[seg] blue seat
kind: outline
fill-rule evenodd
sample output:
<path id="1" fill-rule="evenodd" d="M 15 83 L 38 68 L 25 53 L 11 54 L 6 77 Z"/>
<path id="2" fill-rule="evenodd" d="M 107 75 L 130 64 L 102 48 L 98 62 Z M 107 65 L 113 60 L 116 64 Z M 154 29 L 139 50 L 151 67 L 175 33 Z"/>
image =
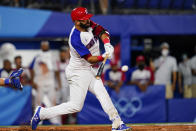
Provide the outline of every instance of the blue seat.
<path id="1" fill-rule="evenodd" d="M 88 4 L 92 1 L 90 0 L 82 0 L 82 3 L 87 4 Z M 98 3 L 98 0 L 93 0 L 95 4 L 97 1 Z"/>
<path id="2" fill-rule="evenodd" d="M 170 5 L 171 0 L 162 0 L 161 3 L 161 8 L 164 9 L 168 9 Z"/>
<path id="3" fill-rule="evenodd" d="M 147 0 L 139 0 L 138 3 L 138 8 L 146 8 Z"/>
<path id="4" fill-rule="evenodd" d="M 159 4 L 159 0 L 150 0 L 149 7 L 150 8 L 158 8 Z"/>
<path id="5" fill-rule="evenodd" d="M 73 5 L 77 5 L 79 1 L 77 0 L 61 0 L 62 2 L 61 3 L 69 4 Z M 82 0 L 82 4 L 90 4 L 91 0 Z M 95 4 L 96 2 L 97 4 L 98 0 L 93 0 Z"/>
<path id="6" fill-rule="evenodd" d="M 132 8 L 134 6 L 134 0 L 125 0 L 124 5 L 123 5 L 125 8 Z M 119 2 L 120 0 L 118 0 Z M 121 1 L 122 1 L 122 0 Z"/>
<path id="7" fill-rule="evenodd" d="M 78 4 L 78 0 L 65 0 L 63 1 L 67 4 Z"/>
<path id="8" fill-rule="evenodd" d="M 184 9 L 192 9 L 192 5 L 194 4 L 194 0 L 186 0 L 184 5 Z"/>
<path id="9" fill-rule="evenodd" d="M 181 9 L 182 7 L 183 1 L 185 0 L 175 0 L 173 6 L 174 9 Z"/>

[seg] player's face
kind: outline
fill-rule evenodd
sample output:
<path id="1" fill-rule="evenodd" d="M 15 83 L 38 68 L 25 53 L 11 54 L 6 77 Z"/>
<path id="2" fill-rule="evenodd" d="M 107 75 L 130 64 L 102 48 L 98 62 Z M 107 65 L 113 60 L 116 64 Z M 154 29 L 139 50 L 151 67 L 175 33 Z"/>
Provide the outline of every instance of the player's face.
<path id="1" fill-rule="evenodd" d="M 21 67 L 22 63 L 22 62 L 21 58 L 17 58 L 15 61 L 16 66 Z"/>
<path id="2" fill-rule="evenodd" d="M 138 63 L 137 61 L 138 68 L 141 70 L 143 70 L 145 66 L 145 62 L 143 61 L 139 61 Z"/>
<path id="3" fill-rule="evenodd" d="M 118 71 L 118 66 L 116 65 L 112 65 L 111 69 L 115 72 Z"/>
<path id="4" fill-rule="evenodd" d="M 60 59 L 63 63 L 66 59 L 66 51 L 62 51 L 61 53 L 60 51 Z"/>
<path id="5" fill-rule="evenodd" d="M 90 20 L 89 19 L 87 20 L 79 20 L 80 24 L 80 27 L 84 29 L 86 29 L 90 27 Z"/>
<path id="6" fill-rule="evenodd" d="M 49 45 L 45 44 L 41 45 L 42 52 L 43 51 L 48 51 L 49 49 Z"/>
<path id="7" fill-rule="evenodd" d="M 9 61 L 5 61 L 4 64 L 4 69 L 9 71 L 10 69 L 11 71 L 12 66 L 11 68 L 11 63 Z"/>

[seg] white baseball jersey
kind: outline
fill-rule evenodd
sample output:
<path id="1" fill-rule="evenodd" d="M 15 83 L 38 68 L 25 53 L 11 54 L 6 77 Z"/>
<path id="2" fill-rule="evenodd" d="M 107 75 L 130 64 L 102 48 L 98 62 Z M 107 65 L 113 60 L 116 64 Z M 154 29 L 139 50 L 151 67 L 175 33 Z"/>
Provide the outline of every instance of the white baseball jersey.
<path id="1" fill-rule="evenodd" d="M 53 64 L 54 64 L 52 55 L 50 51 L 46 51 L 46 52 L 41 51 L 34 59 L 31 65 L 30 66 L 31 69 L 34 69 L 35 75 L 34 81 L 37 82 L 44 84 L 53 84 L 53 85 L 55 84 L 54 79 L 55 81 L 54 76 L 54 69 Z M 43 75 L 42 68 L 41 70 L 40 63 L 42 63 L 46 64 L 49 71 L 47 74 Z"/>
<path id="2" fill-rule="evenodd" d="M 154 64 L 157 69 L 155 73 L 155 84 L 171 84 L 171 78 L 172 72 L 176 72 L 177 70 L 177 63 L 175 58 L 171 56 L 163 57 L 162 55 L 161 57 L 156 60 L 155 60 Z"/>
<path id="3" fill-rule="evenodd" d="M 2 69 L 1 71 L 0 69 L 0 77 L 3 78 L 8 78 L 11 74 L 13 71 L 10 71 L 9 74 L 6 70 Z"/>
<path id="4" fill-rule="evenodd" d="M 183 77 L 183 81 L 184 85 L 191 85 L 192 83 L 192 75 L 190 66 L 189 62 L 190 64 L 190 61 L 185 62 L 187 63 L 182 62 L 179 64 L 178 71 L 181 73 Z"/>
<path id="5" fill-rule="evenodd" d="M 118 71 L 120 72 L 117 71 L 117 72 L 110 71 L 109 74 L 110 81 L 111 80 L 115 82 L 120 82 L 122 79 L 122 74 L 123 76 L 122 72 Z"/>
<path id="6" fill-rule="evenodd" d="M 91 64 L 84 59 L 80 59 L 84 56 L 88 54 L 91 54 L 92 56 L 96 56 L 100 55 L 99 45 L 99 41 L 98 38 L 94 37 L 93 33 L 92 32 L 92 28 L 90 28 L 89 27 L 88 32 L 81 32 L 74 27 L 73 27 L 69 38 L 70 54 L 71 58 L 70 59 L 69 67 L 73 69 L 89 69 L 91 68 Z"/>
<path id="7" fill-rule="evenodd" d="M 131 78 L 132 78 L 132 81 L 137 81 L 141 83 L 139 84 L 144 84 L 148 82 L 149 81 L 151 76 L 150 71 L 144 69 L 142 70 L 137 69 L 137 70 L 134 71 Z"/>
<path id="8" fill-rule="evenodd" d="M 192 69 L 196 70 L 196 55 L 192 57 L 190 63 L 190 65 L 191 69 Z M 196 76 L 193 76 L 192 74 L 192 84 L 196 84 Z"/>

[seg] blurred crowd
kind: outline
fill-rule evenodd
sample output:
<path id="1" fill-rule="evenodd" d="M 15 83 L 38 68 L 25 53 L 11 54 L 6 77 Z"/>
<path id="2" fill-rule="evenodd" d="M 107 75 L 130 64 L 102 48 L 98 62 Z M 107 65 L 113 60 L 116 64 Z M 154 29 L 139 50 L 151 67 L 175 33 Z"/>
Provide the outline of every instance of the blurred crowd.
<path id="1" fill-rule="evenodd" d="M 69 12 L 74 8 L 80 6 L 86 7 L 91 13 L 96 14 L 134 14 L 145 14 L 164 13 L 162 14 L 169 13 L 193 13 L 196 8 L 195 3 L 196 5 L 196 0 L 0 0 L 0 5 L 7 6 L 17 7 L 28 8 L 43 9 L 57 11 L 65 12 Z"/>
<path id="2" fill-rule="evenodd" d="M 141 92 L 145 92 L 147 89 L 149 85 L 165 85 L 166 95 L 166 99 L 170 99 L 175 97 L 174 94 L 176 93 L 185 98 L 196 98 L 196 71 L 196 46 L 194 50 L 195 51 L 195 55 L 190 58 L 189 58 L 187 54 L 182 54 L 181 57 L 181 61 L 177 63 L 177 62 L 176 58 L 170 55 L 170 47 L 168 43 L 167 42 L 163 42 L 160 47 L 160 56 L 154 59 L 155 58 L 150 58 L 144 53 L 142 53 L 135 58 L 136 62 L 135 66 L 128 68 L 130 69 L 126 72 L 120 67 L 120 63 L 119 60 L 114 60 L 110 62 L 110 68 L 106 70 L 104 77 L 105 82 L 105 86 L 106 85 L 112 89 L 114 89 L 117 93 L 120 91 L 120 87 L 123 85 L 134 85 L 138 87 L 138 88 Z M 118 54 L 114 54 L 118 56 L 120 55 Z"/>
<path id="3" fill-rule="evenodd" d="M 34 58 L 31 63 L 28 67 L 24 67 L 22 61 L 22 56 L 18 55 L 14 57 L 14 63 L 13 65 L 10 59 L 4 59 L 3 62 L 3 67 L 0 71 L 0 77 L 6 78 L 7 77 L 15 70 L 16 70 L 23 67 L 24 71 L 21 77 L 21 83 L 25 86 L 32 86 L 33 106 L 34 107 L 41 105 L 45 107 L 49 107 L 66 102 L 69 100 L 69 86 L 65 76 L 65 69 L 69 62 L 69 47 L 65 46 L 62 46 L 59 50 L 59 58 L 54 57 L 51 52 L 50 49 L 50 45 L 48 41 L 42 41 L 40 44 L 40 51 Z M 71 124 L 75 124 L 76 122 L 76 116 L 77 115 L 73 114 L 68 116 L 64 116 L 57 118 L 51 119 L 50 122 L 52 124 L 64 124 L 68 123 Z M 10 43 L 6 43 L 8 47 L 9 45 L 10 47 Z M 3 44 L 2 47 L 4 46 Z"/>
<path id="4" fill-rule="evenodd" d="M 160 45 L 160 54 L 162 55 L 155 59 L 147 58 L 147 55 L 140 54 L 135 58 L 136 64 L 135 66 L 123 69 L 121 68 L 120 55 L 120 44 L 117 44 L 114 48 L 114 55 L 112 60 L 105 67 L 102 77 L 105 85 L 113 90 L 117 93 L 120 93 L 121 87 L 127 85 L 137 86 L 141 93 L 145 93 L 150 85 L 164 85 L 166 90 L 166 98 L 169 99 L 174 98 L 174 92 L 178 91 L 185 98 L 196 98 L 196 46 L 195 49 L 195 55 L 189 58 L 187 54 L 182 54 L 181 63 L 180 61 L 178 65 L 176 58 L 170 55 L 170 48 L 169 43 L 165 42 Z M 41 41 L 40 46 L 40 52 L 34 57 L 32 61 L 28 67 L 24 67 L 22 61 L 23 61 L 22 56 L 18 55 L 14 56 L 14 64 L 8 59 L 3 59 L 3 66 L 0 70 L 0 77 L 7 77 L 15 70 L 22 68 L 25 70 L 21 77 L 23 86 L 28 85 L 32 86 L 33 106 L 41 105 L 46 107 L 50 107 L 61 103 L 69 101 L 69 86 L 66 77 L 65 70 L 69 62 L 70 56 L 69 51 L 69 47 L 65 45 L 60 48 L 58 52 L 58 58 L 54 57 L 51 53 L 50 47 L 50 43 L 47 41 Z M 53 124 L 76 124 L 76 114 L 72 114 L 67 116 L 63 116 L 49 120 Z M 98 69 L 99 66 L 95 66 L 92 68 Z"/>

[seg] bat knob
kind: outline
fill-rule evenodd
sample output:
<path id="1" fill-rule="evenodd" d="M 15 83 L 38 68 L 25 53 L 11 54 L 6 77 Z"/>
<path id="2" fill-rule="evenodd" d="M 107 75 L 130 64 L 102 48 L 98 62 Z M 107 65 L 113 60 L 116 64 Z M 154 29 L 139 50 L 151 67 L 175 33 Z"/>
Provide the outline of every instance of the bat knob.
<path id="1" fill-rule="evenodd" d="M 96 76 L 96 79 L 99 80 L 100 78 L 100 76 Z"/>

